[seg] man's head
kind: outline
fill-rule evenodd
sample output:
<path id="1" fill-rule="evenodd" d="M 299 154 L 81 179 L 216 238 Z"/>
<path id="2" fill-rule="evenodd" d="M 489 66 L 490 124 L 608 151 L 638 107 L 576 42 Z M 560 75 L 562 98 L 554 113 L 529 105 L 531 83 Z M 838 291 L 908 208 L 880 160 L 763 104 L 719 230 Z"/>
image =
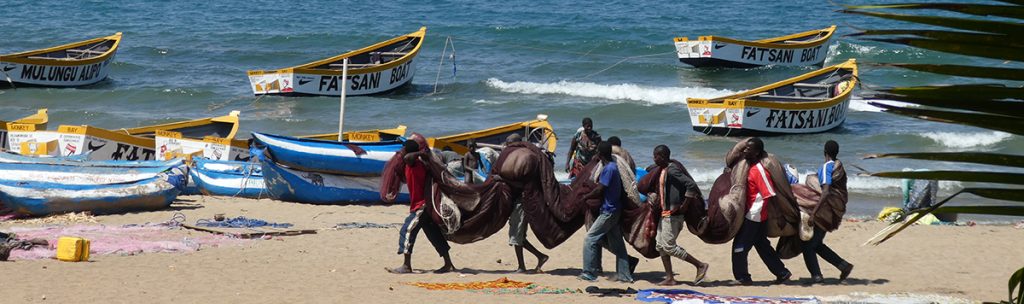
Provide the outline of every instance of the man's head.
<path id="1" fill-rule="evenodd" d="M 671 152 L 669 148 L 665 145 L 659 145 L 654 148 L 653 154 L 653 158 L 656 165 L 663 168 L 668 166 L 669 161 L 671 156 Z"/>
<path id="2" fill-rule="evenodd" d="M 583 127 L 585 131 L 591 131 L 593 128 L 593 123 L 591 119 L 592 118 L 586 117 L 582 119 L 582 127 Z"/>
<path id="3" fill-rule="evenodd" d="M 416 141 L 412 140 L 406 140 L 403 144 L 403 152 L 406 153 L 412 153 L 417 152 L 421 149 L 419 145 Z M 415 159 L 406 158 L 406 161 L 409 165 Z"/>
<path id="4" fill-rule="evenodd" d="M 833 160 L 837 159 L 837 158 L 839 151 L 839 146 L 837 142 L 833 140 L 829 140 L 825 143 L 824 148 L 824 154 L 828 159 Z"/>
<path id="5" fill-rule="evenodd" d="M 754 163 L 759 161 L 764 151 L 764 144 L 761 139 L 756 137 L 751 137 L 747 142 L 746 147 L 743 148 L 744 157 L 749 163 Z"/>
<path id="6" fill-rule="evenodd" d="M 510 134 L 506 139 L 505 143 L 506 145 L 514 142 L 518 142 L 523 140 L 523 136 L 517 133 L 512 133 L 514 134 Z"/>
<path id="7" fill-rule="evenodd" d="M 607 141 L 612 145 L 621 147 L 622 146 L 621 139 L 616 136 L 609 137 Z"/>
<path id="8" fill-rule="evenodd" d="M 609 142 L 605 141 L 598 144 L 597 148 L 599 157 L 604 161 L 609 162 L 613 161 L 612 152 L 612 146 Z"/>

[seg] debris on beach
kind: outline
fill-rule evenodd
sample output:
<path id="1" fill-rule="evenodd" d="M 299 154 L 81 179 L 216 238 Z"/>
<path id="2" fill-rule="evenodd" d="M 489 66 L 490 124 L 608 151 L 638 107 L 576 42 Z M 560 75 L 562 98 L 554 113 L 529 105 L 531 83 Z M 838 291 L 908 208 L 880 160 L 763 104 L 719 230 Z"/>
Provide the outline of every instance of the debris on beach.
<path id="1" fill-rule="evenodd" d="M 11 232 L 16 235 L 18 239 L 40 239 L 48 241 L 49 246 L 35 246 L 28 250 L 15 250 L 10 252 L 10 260 L 22 260 L 55 258 L 57 239 L 62 236 L 72 236 L 83 237 L 91 240 L 90 255 L 110 255 L 114 254 L 128 256 L 142 253 L 165 252 L 186 252 L 197 251 L 204 247 L 213 246 L 213 247 L 244 242 L 242 240 L 211 234 L 202 234 L 183 236 L 181 228 L 170 223 L 162 223 L 154 224 L 149 223 L 117 226 L 94 225 L 59 226 L 24 228 L 16 227 L 10 228 Z"/>
<path id="2" fill-rule="evenodd" d="M 9 221 L 5 222 L 12 224 L 37 225 L 62 225 L 88 223 L 99 223 L 94 216 L 88 212 L 81 212 L 77 213 L 73 212 L 72 213 L 68 213 L 37 218 L 29 218 L 19 219 L 15 216 L 8 217 Z"/>
<path id="3" fill-rule="evenodd" d="M 400 224 L 396 223 L 381 224 L 377 223 L 367 222 L 349 222 L 345 223 L 341 223 L 336 225 L 333 229 L 365 229 L 370 228 L 381 229 L 396 228 L 401 226 Z"/>
<path id="4" fill-rule="evenodd" d="M 489 281 L 458 283 L 444 283 L 412 282 L 406 284 L 423 288 L 430 290 L 462 290 L 490 294 L 561 294 L 582 293 L 580 289 L 564 288 L 558 288 L 538 285 L 531 282 L 524 282 L 511 280 L 505 277 L 493 281 Z"/>

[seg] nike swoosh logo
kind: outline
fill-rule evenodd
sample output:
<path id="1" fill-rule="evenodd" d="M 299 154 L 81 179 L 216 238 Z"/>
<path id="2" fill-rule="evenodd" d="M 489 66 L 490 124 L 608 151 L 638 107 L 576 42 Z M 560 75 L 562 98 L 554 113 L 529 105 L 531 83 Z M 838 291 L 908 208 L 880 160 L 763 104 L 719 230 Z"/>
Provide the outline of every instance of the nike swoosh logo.
<path id="1" fill-rule="evenodd" d="M 715 43 L 714 46 L 715 49 L 719 49 L 724 47 L 728 45 L 724 44 Z"/>
<path id="2" fill-rule="evenodd" d="M 3 68 L 3 71 L 6 72 L 10 71 L 16 68 L 15 66 L 8 66 Z"/>
<path id="3" fill-rule="evenodd" d="M 94 146 L 92 141 L 90 141 L 87 145 L 88 150 L 92 152 L 96 151 L 102 148 L 107 144 L 105 143 L 103 144 L 98 146 Z"/>
<path id="4" fill-rule="evenodd" d="M 757 111 L 747 111 L 746 113 L 746 117 L 751 117 L 759 113 L 761 111 L 759 110 Z"/>
<path id="5" fill-rule="evenodd" d="M 298 85 L 301 86 L 306 84 L 307 83 L 311 82 L 313 80 L 305 79 L 301 79 L 298 81 Z"/>

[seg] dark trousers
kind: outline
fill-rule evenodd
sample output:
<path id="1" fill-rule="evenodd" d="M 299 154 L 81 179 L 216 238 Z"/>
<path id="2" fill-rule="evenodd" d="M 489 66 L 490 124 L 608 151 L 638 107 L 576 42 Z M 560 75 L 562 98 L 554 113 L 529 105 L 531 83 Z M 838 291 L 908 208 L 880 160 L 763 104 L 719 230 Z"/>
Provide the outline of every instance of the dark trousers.
<path id="1" fill-rule="evenodd" d="M 820 228 L 816 227 L 814 229 L 813 237 L 803 245 L 803 256 L 806 266 L 812 277 L 818 277 L 822 276 L 818 261 L 818 256 L 820 256 L 835 267 L 840 268 L 848 263 L 826 245 L 822 242 L 827 232 Z"/>
<path id="2" fill-rule="evenodd" d="M 446 255 L 451 248 L 440 229 L 430 216 L 429 211 L 426 211 L 422 208 L 409 214 L 400 230 L 399 247 L 398 254 L 411 254 L 419 231 L 422 230 L 439 255 L 442 256 Z"/>
<path id="3" fill-rule="evenodd" d="M 789 272 L 768 240 L 766 234 L 764 227 L 764 223 L 752 221 L 748 219 L 744 219 L 744 223 L 739 230 L 734 240 L 732 248 L 732 267 L 735 280 L 745 281 L 751 279 L 748 269 L 748 254 L 752 246 L 756 249 L 761 259 L 775 276 L 780 277 L 785 275 Z"/>

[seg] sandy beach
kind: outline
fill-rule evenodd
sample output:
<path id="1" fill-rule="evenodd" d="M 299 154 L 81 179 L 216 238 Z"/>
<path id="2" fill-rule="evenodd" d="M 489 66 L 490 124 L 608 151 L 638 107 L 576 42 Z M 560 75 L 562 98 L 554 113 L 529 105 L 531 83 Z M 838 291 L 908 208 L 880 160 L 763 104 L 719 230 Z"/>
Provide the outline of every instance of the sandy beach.
<path id="1" fill-rule="evenodd" d="M 401 257 L 395 254 L 398 228 L 328 229 L 345 222 L 400 223 L 409 207 L 400 205 L 321 206 L 261 200 L 191 196 L 180 198 L 171 210 L 95 217 L 100 225 L 118 225 L 168 221 L 177 211 L 187 216 L 186 224 L 219 213 L 294 224 L 297 229 L 321 229 L 315 234 L 276 237 L 184 253 L 151 253 L 132 256 L 100 255 L 85 263 L 70 263 L 53 260 L 24 260 L 0 263 L 0 286 L 5 286 L 4 302 L 94 302 L 117 303 L 159 302 L 194 303 L 266 303 L 289 302 L 333 303 L 400 303 L 419 302 L 442 303 L 498 302 L 549 303 L 555 302 L 592 303 L 631 302 L 633 297 L 599 297 L 587 294 L 500 295 L 463 291 L 430 291 L 406 284 L 410 282 L 450 283 L 493 280 L 504 277 L 559 288 L 585 289 L 589 285 L 638 289 L 655 288 L 663 270 L 659 260 L 642 260 L 637 270 L 638 282 L 630 285 L 600 279 L 595 283 L 579 281 L 583 233 L 578 232 L 564 244 L 552 250 L 542 250 L 551 256 L 543 274 L 516 274 L 514 249 L 508 246 L 505 230 L 483 241 L 467 245 L 453 245 L 452 257 L 460 272 L 444 274 L 426 273 L 442 264 L 424 238 L 414 255 L 413 264 L 418 273 L 406 275 L 388 274 L 383 268 L 400 265 Z M 838 271 L 823 262 L 826 285 L 807 286 L 809 275 L 800 257 L 784 261 L 797 280 L 781 285 L 767 285 L 772 277 L 754 254 L 750 258 L 755 287 L 725 286 L 731 278 L 728 245 L 707 245 L 685 232 L 679 240 L 691 253 L 711 264 L 708 280 L 701 288 L 683 284 L 675 287 L 722 295 L 791 296 L 816 296 L 835 299 L 854 294 L 910 294 L 943 296 L 974 301 L 993 301 L 1005 298 L 1007 276 L 1024 263 L 1024 246 L 1020 245 L 1024 230 L 1008 226 L 914 226 L 881 246 L 859 246 L 884 225 L 877 222 L 847 222 L 836 232 L 828 235 L 825 242 L 856 267 L 849 281 L 837 285 Z M 695 271 L 676 260 L 677 280 L 689 283 Z M 0 223 L 1 230 L 32 225 L 9 221 Z M 611 254 L 605 254 L 604 269 L 615 269 Z M 183 237 L 204 232 L 181 230 Z M 527 253 L 527 267 L 532 267 L 536 261 Z"/>

